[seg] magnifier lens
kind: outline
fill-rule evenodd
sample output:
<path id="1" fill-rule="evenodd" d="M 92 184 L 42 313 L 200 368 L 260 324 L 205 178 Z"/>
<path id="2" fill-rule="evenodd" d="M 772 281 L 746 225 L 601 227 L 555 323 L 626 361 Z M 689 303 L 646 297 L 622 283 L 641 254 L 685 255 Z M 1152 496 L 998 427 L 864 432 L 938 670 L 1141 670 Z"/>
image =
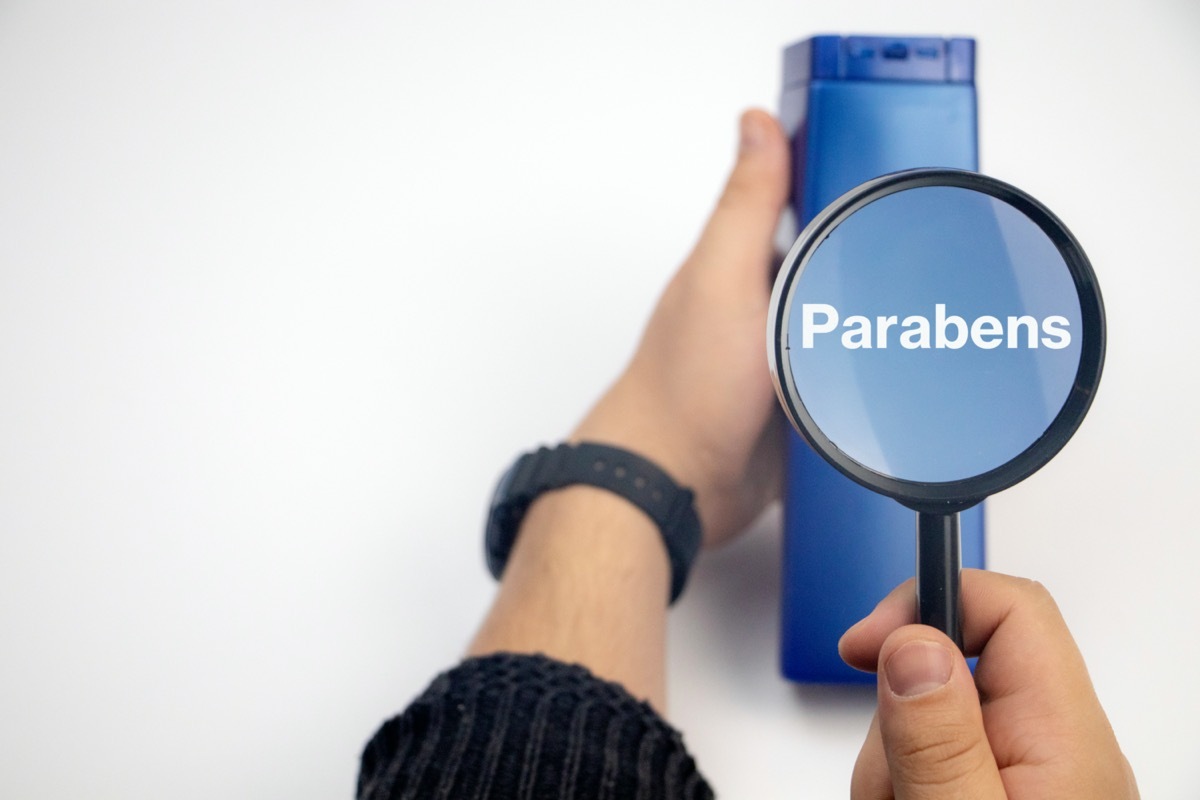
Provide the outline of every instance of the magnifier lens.
<path id="1" fill-rule="evenodd" d="M 977 174 L 950 170 L 916 170 L 877 178 L 845 194 L 805 229 L 780 271 L 773 297 L 768 342 L 780 397 L 793 423 L 830 463 L 860 483 L 907 504 L 918 511 L 918 619 L 942 630 L 961 645 L 958 511 L 1027 477 L 1059 451 L 1083 419 L 1098 383 L 1104 355 L 1104 312 L 1090 264 L 1069 232 L 1047 209 L 1016 188 Z"/>
<path id="2" fill-rule="evenodd" d="M 1058 241 L 1025 211 L 994 195 L 961 186 L 923 185 L 886 194 L 849 211 L 805 257 L 792 284 L 784 322 L 786 370 L 796 404 L 839 455 L 882 475 L 902 481 L 933 483 L 963 481 L 1007 465 L 1039 440 L 1062 411 L 1075 384 L 1083 351 L 1084 321 L 1076 279 Z"/>

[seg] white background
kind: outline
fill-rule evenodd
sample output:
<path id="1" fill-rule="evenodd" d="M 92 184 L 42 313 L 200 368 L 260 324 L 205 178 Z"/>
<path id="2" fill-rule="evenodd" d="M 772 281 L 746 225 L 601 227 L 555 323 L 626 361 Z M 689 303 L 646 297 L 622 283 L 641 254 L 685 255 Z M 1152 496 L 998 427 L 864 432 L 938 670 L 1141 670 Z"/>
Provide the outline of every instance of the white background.
<path id="1" fill-rule="evenodd" d="M 623 364 L 661 287 L 688 249 L 720 187 L 734 148 L 736 114 L 747 105 L 776 106 L 782 46 L 816 32 L 976 35 L 983 170 L 1028 189 L 1064 218 L 1089 251 L 1106 293 L 1111 341 L 1105 379 L 1088 421 L 1055 463 L 990 503 L 991 566 L 1044 581 L 1061 602 L 1146 798 L 1196 798 L 1200 792 L 1197 360 L 1200 8 L 1193 0 L 1108 3 L 709 2 L 705 3 L 23 2 L 0 2 L 0 796 L 7 798 L 317 798 L 350 796 L 363 741 L 459 655 L 494 591 L 481 560 L 480 527 L 493 480 L 519 450 L 561 438 Z M 873 703 L 869 691 L 793 688 L 776 676 L 778 516 L 768 516 L 748 538 L 703 559 L 671 623 L 671 712 L 712 783 L 725 798 L 842 797 Z"/>

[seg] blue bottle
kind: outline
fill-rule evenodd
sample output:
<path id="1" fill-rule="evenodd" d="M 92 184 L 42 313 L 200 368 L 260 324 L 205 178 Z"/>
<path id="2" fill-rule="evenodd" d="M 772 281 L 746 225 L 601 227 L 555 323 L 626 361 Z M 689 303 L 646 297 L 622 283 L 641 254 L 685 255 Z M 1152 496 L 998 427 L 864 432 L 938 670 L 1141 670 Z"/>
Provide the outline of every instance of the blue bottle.
<path id="1" fill-rule="evenodd" d="M 873 177 L 903 169 L 935 166 L 977 170 L 977 103 L 974 84 L 974 40 L 965 39 L 817 36 L 785 49 L 780 119 L 791 140 L 794 168 L 792 209 L 801 227 L 842 193 Z M 825 462 L 793 431 L 789 431 L 784 507 L 784 537 L 781 639 L 781 670 L 788 679 L 803 682 L 874 682 L 874 677 L 846 666 L 837 655 L 836 643 L 847 628 L 868 613 L 893 587 L 914 574 L 916 557 L 914 512 L 851 481 Z M 985 560 L 982 504 L 961 514 L 963 567 L 983 567 Z"/>

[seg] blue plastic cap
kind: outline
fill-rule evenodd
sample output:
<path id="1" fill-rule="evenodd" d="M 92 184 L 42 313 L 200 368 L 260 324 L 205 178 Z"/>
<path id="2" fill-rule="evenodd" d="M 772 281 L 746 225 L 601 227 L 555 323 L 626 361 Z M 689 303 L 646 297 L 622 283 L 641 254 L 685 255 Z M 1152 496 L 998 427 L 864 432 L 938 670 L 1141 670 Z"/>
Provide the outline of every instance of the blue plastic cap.
<path id="1" fill-rule="evenodd" d="M 967 38 L 889 37 L 824 35 L 810 38 L 789 47 L 784 52 L 784 85 L 789 86 L 816 80 L 889 80 L 915 82 L 972 84 L 974 80 L 975 40 Z"/>

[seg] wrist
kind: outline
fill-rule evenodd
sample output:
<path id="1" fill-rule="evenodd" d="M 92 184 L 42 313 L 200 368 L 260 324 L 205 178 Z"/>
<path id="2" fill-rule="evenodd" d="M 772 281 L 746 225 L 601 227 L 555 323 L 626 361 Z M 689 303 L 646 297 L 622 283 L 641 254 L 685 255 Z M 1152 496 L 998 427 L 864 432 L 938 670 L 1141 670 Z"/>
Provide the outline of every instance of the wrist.
<path id="1" fill-rule="evenodd" d="M 630 386 L 628 376 L 623 376 L 591 410 L 568 437 L 570 443 L 590 441 L 626 449 L 656 464 L 678 485 L 691 489 L 698 496 L 707 495 L 714 482 L 695 453 L 695 440 L 685 432 L 677 417 L 654 401 L 652 392 Z"/>
<path id="2" fill-rule="evenodd" d="M 676 482 L 659 465 L 628 449 L 595 442 L 580 442 L 540 448 L 520 456 L 499 481 L 489 509 L 485 535 L 485 553 L 489 570 L 499 579 L 504 573 L 515 543 L 519 538 L 532 504 L 546 494 L 571 486 L 586 486 L 600 489 L 636 510 L 660 532 L 660 539 L 671 566 L 669 601 L 673 603 L 682 591 L 702 537 L 700 522 L 694 506 L 694 493 Z"/>
<path id="3" fill-rule="evenodd" d="M 533 570 L 574 592 L 581 589 L 586 593 L 611 591 L 615 575 L 631 576 L 636 571 L 639 585 L 647 588 L 656 605 L 661 605 L 670 582 L 670 564 L 659 532 L 652 520 L 625 499 L 598 487 L 578 484 L 544 493 L 531 504 L 515 542 L 508 569 Z"/>
<path id="4" fill-rule="evenodd" d="M 671 581 L 671 567 L 658 530 L 648 517 L 621 497 L 600 488 L 577 484 L 545 493 L 532 502 L 523 520 L 494 605 L 470 646 L 469 656 L 502 651 L 540 653 L 565 662 L 583 664 L 599 676 L 622 683 L 634 696 L 648 699 L 661 710 L 665 707 L 662 668 L 665 644 L 666 598 Z"/>
<path id="5" fill-rule="evenodd" d="M 706 545 L 722 542 L 743 528 L 777 492 L 777 482 L 757 464 L 746 460 L 736 453 L 721 455 L 708 448 L 705 444 L 721 431 L 701 430 L 687 422 L 683 410 L 664 402 L 651 381 L 635 378 L 628 371 L 605 394 L 568 437 L 571 442 L 589 441 L 623 448 L 655 463 L 679 485 L 691 489 Z M 771 463 L 772 468 L 778 473 L 778 463 Z"/>

